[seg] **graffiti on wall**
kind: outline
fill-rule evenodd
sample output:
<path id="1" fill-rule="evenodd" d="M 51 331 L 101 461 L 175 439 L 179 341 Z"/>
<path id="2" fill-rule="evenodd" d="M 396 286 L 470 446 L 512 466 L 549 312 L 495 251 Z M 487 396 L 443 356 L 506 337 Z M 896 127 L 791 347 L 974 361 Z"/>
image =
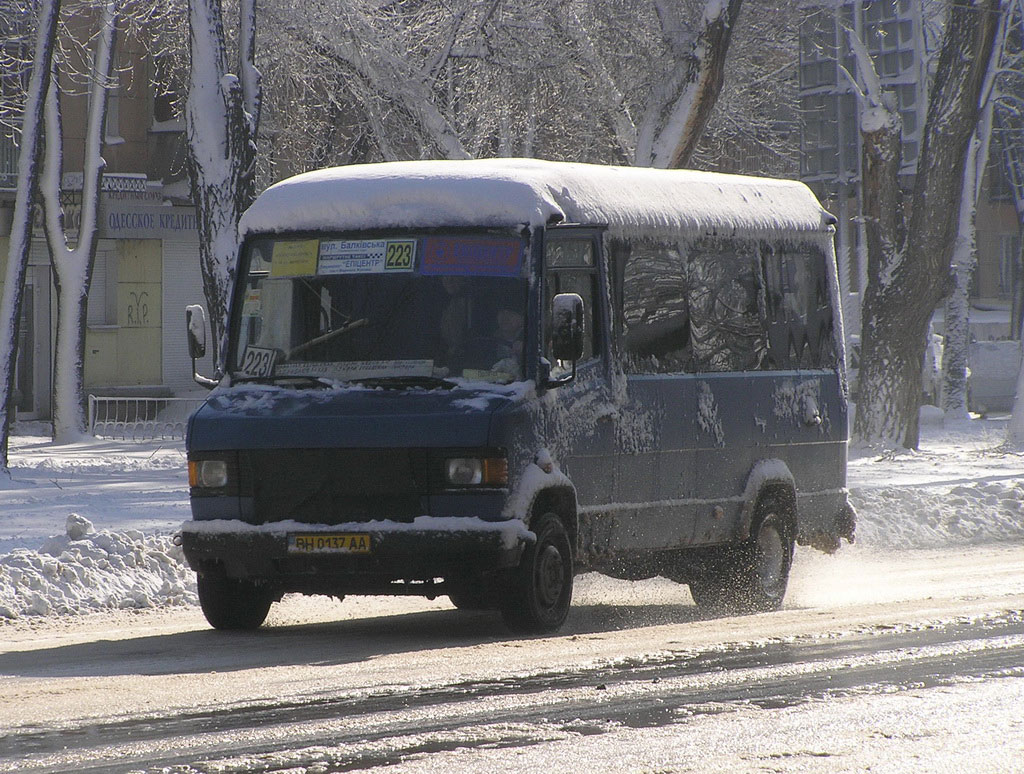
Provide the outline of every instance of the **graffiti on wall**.
<path id="1" fill-rule="evenodd" d="M 149 308 L 148 301 L 149 293 L 146 291 L 132 291 L 127 294 L 129 301 L 127 311 L 126 327 L 142 327 L 147 325 L 149 320 Z"/>

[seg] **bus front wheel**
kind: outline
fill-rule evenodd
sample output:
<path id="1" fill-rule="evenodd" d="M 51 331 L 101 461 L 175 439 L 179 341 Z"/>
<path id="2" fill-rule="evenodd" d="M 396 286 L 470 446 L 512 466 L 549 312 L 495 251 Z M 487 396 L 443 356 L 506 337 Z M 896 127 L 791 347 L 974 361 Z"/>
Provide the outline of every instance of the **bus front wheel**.
<path id="1" fill-rule="evenodd" d="M 555 513 L 545 513 L 530 524 L 537 540 L 526 547 L 519 566 L 515 572 L 502 612 L 505 623 L 512 631 L 524 633 L 542 633 L 554 631 L 564 623 L 570 607 L 573 589 L 573 559 L 569 535 L 562 520 Z"/>

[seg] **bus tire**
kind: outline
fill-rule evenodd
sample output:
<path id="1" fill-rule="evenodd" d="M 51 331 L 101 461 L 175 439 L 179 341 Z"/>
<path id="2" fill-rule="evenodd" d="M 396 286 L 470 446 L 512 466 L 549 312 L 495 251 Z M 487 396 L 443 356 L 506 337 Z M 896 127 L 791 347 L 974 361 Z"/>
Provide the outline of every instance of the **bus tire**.
<path id="1" fill-rule="evenodd" d="M 792 522 L 781 508 L 774 504 L 764 509 L 750 538 L 735 549 L 723 560 L 711 567 L 703 574 L 690 580 L 691 593 L 700 610 L 711 615 L 726 615 L 776 611 L 781 607 L 786 591 L 793 556 L 795 540 Z"/>
<path id="2" fill-rule="evenodd" d="M 201 609 L 210 625 L 219 630 L 255 630 L 265 621 L 273 600 L 268 589 L 250 581 L 232 579 L 217 575 L 199 574 L 197 578 L 197 588 Z"/>
<path id="3" fill-rule="evenodd" d="M 571 605 L 574 570 L 570 538 L 563 522 L 555 513 L 546 512 L 530 524 L 536 538 L 535 542 L 529 544 L 524 552 L 519 566 L 514 573 L 502 611 L 504 622 L 515 633 L 544 633 L 556 630 L 564 623 Z"/>

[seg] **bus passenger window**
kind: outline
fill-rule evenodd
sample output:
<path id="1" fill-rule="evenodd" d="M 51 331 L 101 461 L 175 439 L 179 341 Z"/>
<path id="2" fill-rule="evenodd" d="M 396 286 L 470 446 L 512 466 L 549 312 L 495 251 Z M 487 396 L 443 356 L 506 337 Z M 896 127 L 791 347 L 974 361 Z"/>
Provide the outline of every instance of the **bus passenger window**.
<path id="1" fill-rule="evenodd" d="M 766 306 L 769 343 L 769 367 L 775 369 L 816 368 L 829 367 L 835 364 L 835 348 L 833 338 L 834 322 L 831 309 L 824 253 L 807 248 L 793 250 L 782 246 L 766 244 L 762 246 L 764 280 L 767 298 Z"/>
<path id="2" fill-rule="evenodd" d="M 671 373 L 689 371 L 692 354 L 689 311 L 686 295 L 684 259 L 678 245 L 639 239 L 620 251 L 625 259 L 622 281 L 622 310 L 624 370 L 628 373 Z"/>
<path id="3" fill-rule="evenodd" d="M 700 372 L 721 372 L 758 370 L 763 369 L 769 347 L 763 317 L 766 304 L 763 279 L 756 244 L 739 240 L 708 238 L 700 241 L 693 246 L 687 266 L 687 283 L 693 344 L 694 370 Z"/>

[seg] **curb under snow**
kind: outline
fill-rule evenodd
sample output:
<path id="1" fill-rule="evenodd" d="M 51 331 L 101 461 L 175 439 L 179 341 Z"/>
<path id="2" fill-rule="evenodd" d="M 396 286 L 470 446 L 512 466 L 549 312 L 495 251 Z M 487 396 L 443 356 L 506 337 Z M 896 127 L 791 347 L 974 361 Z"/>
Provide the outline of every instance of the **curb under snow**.
<path id="1" fill-rule="evenodd" d="M 870 548 L 891 549 L 923 549 L 1024 540 L 1024 477 L 1020 480 L 981 481 L 951 486 L 931 485 L 864 487 L 851 489 L 850 500 L 858 514 L 856 533 L 857 542 Z"/>

